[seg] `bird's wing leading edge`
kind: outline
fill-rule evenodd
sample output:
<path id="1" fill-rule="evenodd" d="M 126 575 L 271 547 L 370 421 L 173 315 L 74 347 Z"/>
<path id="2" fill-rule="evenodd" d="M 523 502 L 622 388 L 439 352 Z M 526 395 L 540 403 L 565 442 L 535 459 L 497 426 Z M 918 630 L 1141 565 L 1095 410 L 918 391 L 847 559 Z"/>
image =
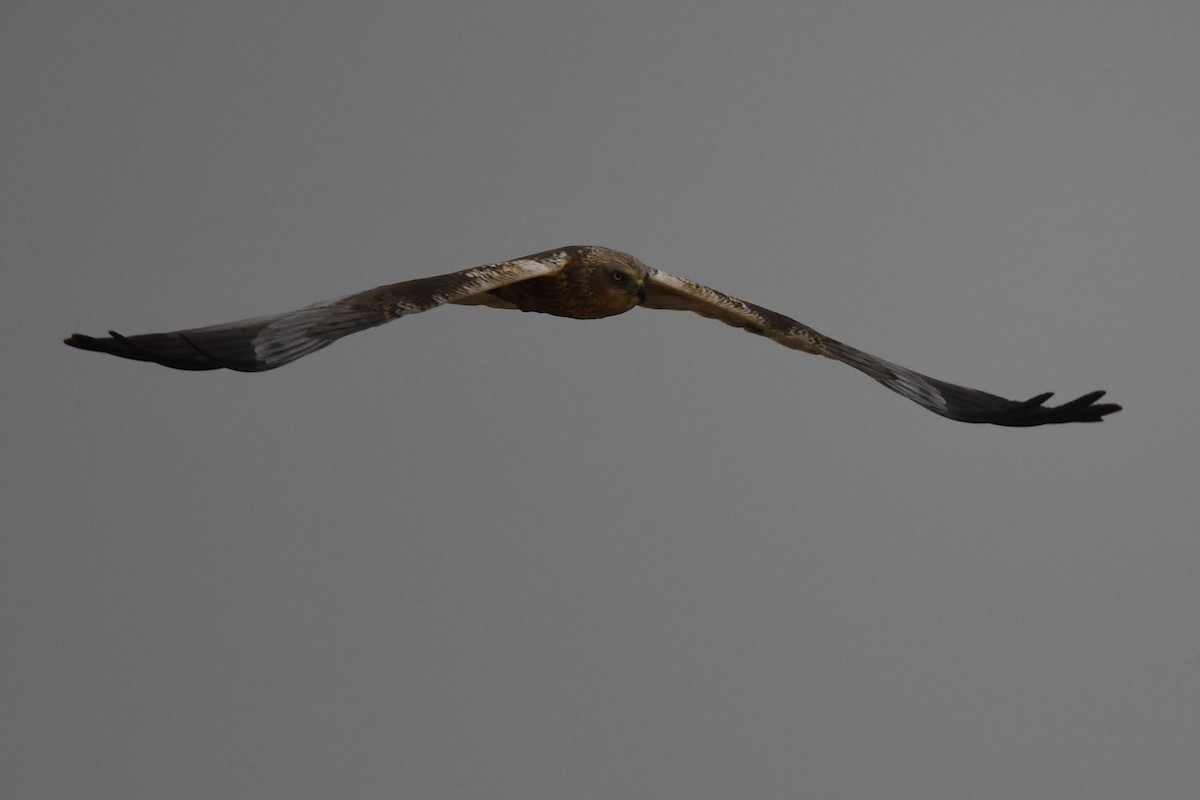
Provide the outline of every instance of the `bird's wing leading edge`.
<path id="1" fill-rule="evenodd" d="M 707 286 L 651 269 L 646 282 L 646 297 L 642 305 L 649 308 L 690 311 L 771 339 L 790 348 L 831 358 L 854 367 L 888 388 L 939 415 L 959 421 L 1017 427 L 1024 427 L 1071 422 L 1099 422 L 1106 415 L 1121 410 L 1120 405 L 1096 402 L 1106 393 L 1094 391 L 1059 406 L 1050 407 L 1043 405 L 1053 393 L 1043 393 L 1024 401 L 1014 401 L 985 392 L 941 381 L 884 360 L 828 337 L 784 315 L 724 294 Z"/>
<path id="2" fill-rule="evenodd" d="M 127 336 L 110 331 L 110 336 L 101 338 L 73 334 L 64 341 L 71 346 L 154 363 L 181 370 L 207 370 L 225 368 L 248 373 L 273 369 L 323 348 L 342 337 L 405 316 L 426 311 L 448 303 L 459 303 L 512 283 L 559 272 L 569 260 L 564 252 L 553 251 L 510 261 L 379 287 L 335 300 L 318 303 L 288 312 L 193 329 Z"/>

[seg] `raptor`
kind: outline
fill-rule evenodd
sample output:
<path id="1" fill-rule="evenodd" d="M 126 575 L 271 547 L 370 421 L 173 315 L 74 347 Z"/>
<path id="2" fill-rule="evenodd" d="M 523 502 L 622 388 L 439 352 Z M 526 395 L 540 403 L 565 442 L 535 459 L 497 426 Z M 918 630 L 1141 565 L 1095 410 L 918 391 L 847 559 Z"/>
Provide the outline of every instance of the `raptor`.
<path id="1" fill-rule="evenodd" d="M 111 331 L 106 338 L 74 334 L 64 340 L 70 346 L 185 370 L 226 369 L 245 372 L 271 370 L 314 352 L 349 334 L 447 304 L 475 305 L 548 314 L 574 319 L 596 319 L 622 314 L 636 307 L 690 311 L 770 339 L 788 348 L 833 359 L 861 371 L 884 386 L 935 413 L 954 420 L 1017 427 L 1074 422 L 1097 422 L 1122 408 L 1118 405 L 1098 402 L 1105 393 L 1095 390 L 1059 406 L 1047 406 L 1049 391 L 1020 402 L 938 380 L 846 345 L 782 314 L 719 292 L 710 287 L 648 267 L 629 254 L 598 246 L 570 246 L 506 261 L 384 286 L 287 312 L 199 328 L 127 336 Z"/>

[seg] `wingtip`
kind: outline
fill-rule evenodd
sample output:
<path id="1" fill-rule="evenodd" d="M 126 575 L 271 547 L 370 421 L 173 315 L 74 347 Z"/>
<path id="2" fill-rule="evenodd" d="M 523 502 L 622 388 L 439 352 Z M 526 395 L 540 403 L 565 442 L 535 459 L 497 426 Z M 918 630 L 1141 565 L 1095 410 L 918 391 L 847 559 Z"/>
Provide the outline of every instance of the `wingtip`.
<path id="1" fill-rule="evenodd" d="M 1105 416 L 1123 410 L 1121 405 L 1110 403 L 1097 403 L 1107 392 L 1103 390 L 1093 390 L 1056 408 L 1057 414 L 1067 421 L 1092 422 L 1103 422 Z"/>
<path id="2" fill-rule="evenodd" d="M 72 333 L 71 335 L 63 339 L 63 343 L 69 346 L 80 349 L 89 350 L 99 350 L 98 340 L 94 337 L 78 333 Z"/>
<path id="3" fill-rule="evenodd" d="M 1108 403 L 1096 404 L 1096 401 L 1105 396 L 1106 391 L 1102 390 L 1097 390 L 1080 397 L 1079 401 L 1087 401 L 1081 404 L 1087 407 L 1096 414 L 1095 421 L 1100 422 L 1104 421 L 1103 417 L 1123 410 L 1123 406 L 1115 403 Z"/>

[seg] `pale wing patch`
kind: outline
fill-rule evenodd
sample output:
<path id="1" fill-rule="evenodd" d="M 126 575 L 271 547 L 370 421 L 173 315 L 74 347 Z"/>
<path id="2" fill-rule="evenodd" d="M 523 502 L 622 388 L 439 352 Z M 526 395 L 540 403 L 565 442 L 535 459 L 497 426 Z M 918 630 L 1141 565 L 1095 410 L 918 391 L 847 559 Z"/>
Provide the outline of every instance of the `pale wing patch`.
<path id="1" fill-rule="evenodd" d="M 651 268 L 646 281 L 646 298 L 642 305 L 650 308 L 689 311 L 771 339 L 790 348 L 810 353 L 820 353 L 823 336 L 815 330 L 779 313 L 725 294 L 701 284 Z"/>
<path id="2" fill-rule="evenodd" d="M 945 415 L 949 407 L 948 401 L 929 378 L 899 365 L 884 360 L 837 341 L 826 338 L 824 350 L 822 354 L 858 369 L 891 390 L 937 413 Z"/>
<path id="3" fill-rule="evenodd" d="M 251 340 L 257 360 L 271 368 L 282 365 L 327 346 L 341 337 L 385 321 L 381 319 L 377 322 L 362 313 L 340 305 L 340 301 L 325 301 L 273 317 Z"/>
<path id="4" fill-rule="evenodd" d="M 448 303 L 456 303 L 510 284 L 559 272 L 570 260 L 566 251 L 557 251 L 534 257 L 530 257 L 472 268 L 446 276 L 445 287 L 422 297 L 418 291 L 409 298 L 397 297 L 396 306 L 402 312 L 396 316 L 424 311 Z M 394 286 L 406 286 L 416 281 Z"/>

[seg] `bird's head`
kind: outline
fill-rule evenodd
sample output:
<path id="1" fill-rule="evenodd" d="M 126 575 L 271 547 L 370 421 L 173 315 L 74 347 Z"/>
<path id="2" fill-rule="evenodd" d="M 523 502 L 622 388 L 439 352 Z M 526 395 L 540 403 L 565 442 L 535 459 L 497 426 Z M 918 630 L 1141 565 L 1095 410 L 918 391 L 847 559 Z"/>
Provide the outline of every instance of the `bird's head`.
<path id="1" fill-rule="evenodd" d="M 645 299 L 645 283 L 649 270 L 638 259 L 626 253 L 596 246 L 584 246 L 578 248 L 575 256 L 579 264 L 585 271 L 594 297 L 602 299 L 614 314 L 629 310 Z"/>

